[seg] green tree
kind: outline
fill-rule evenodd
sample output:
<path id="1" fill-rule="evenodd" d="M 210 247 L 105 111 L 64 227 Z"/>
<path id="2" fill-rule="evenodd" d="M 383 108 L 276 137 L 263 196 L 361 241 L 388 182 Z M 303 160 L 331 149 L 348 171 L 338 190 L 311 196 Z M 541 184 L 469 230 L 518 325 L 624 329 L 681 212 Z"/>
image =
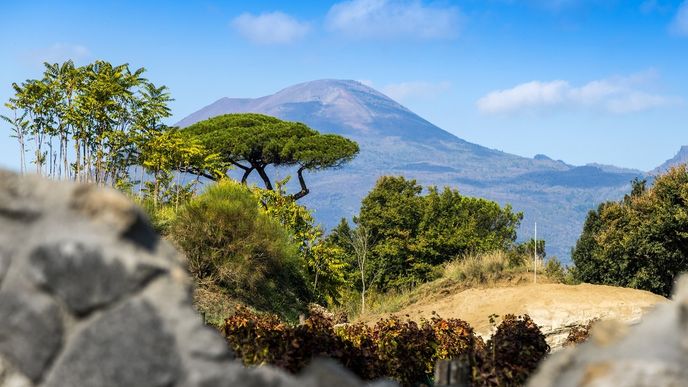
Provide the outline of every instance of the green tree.
<path id="1" fill-rule="evenodd" d="M 408 180 L 403 177 L 384 176 L 378 180 L 371 192 L 363 199 L 358 224 L 368 230 L 373 241 L 370 257 L 371 270 L 376 273 L 374 284 L 381 289 L 412 285 L 428 280 L 435 266 L 460 256 L 510 248 L 514 242 L 522 214 L 513 212 L 510 206 L 500 207 L 497 203 L 483 199 L 461 196 L 458 191 L 448 188 L 439 191 L 436 187 L 429 187 L 427 195 L 421 195 L 422 187 L 413 180 Z"/>
<path id="2" fill-rule="evenodd" d="M 354 158 L 359 150 L 357 143 L 340 136 L 329 134 L 323 135 L 301 123 L 283 121 L 273 117 L 253 113 L 248 114 L 228 114 L 215 117 L 194 124 L 182 130 L 188 135 L 199 139 L 208 149 L 221 155 L 224 161 L 244 171 L 241 182 L 245 184 L 251 172 L 256 171 L 264 183 L 266 189 L 274 190 L 272 182 L 265 169 L 270 165 L 277 167 L 284 166 L 297 166 L 297 175 L 301 190 L 292 196 L 296 200 L 308 194 L 309 190 L 303 176 L 303 172 L 338 167 Z M 207 177 L 214 180 L 216 176 L 208 175 Z"/>
<path id="3" fill-rule="evenodd" d="M 57 178 L 116 185 L 123 179 L 128 179 L 129 169 L 135 162 L 137 140 L 150 132 L 157 132 L 161 124 L 160 120 L 171 115 L 166 103 L 172 100 L 165 86 L 156 87 L 142 76 L 146 69 L 130 69 L 127 64 L 115 65 L 105 61 L 98 61 L 78 68 L 71 60 L 60 64 L 46 63 L 42 78 L 27 80 L 19 84 L 13 83 L 14 94 L 6 105 L 12 112 L 10 119 L 6 119 L 19 143 L 21 157 L 20 164 L 24 170 L 24 153 L 32 154 L 37 173 Z"/>
<path id="4" fill-rule="evenodd" d="M 418 239 L 419 249 L 425 253 L 429 262 L 434 265 L 444 262 L 454 257 L 469 254 L 477 254 L 500 250 L 507 250 L 513 243 L 516 238 L 517 230 L 523 214 L 513 212 L 511 206 L 507 204 L 503 209 L 495 202 L 480 198 L 462 196 L 457 190 L 446 187 L 440 192 L 436 187 L 429 187 L 429 193 L 424 197 L 425 207 L 419 226 L 419 235 Z"/>
<path id="5" fill-rule="evenodd" d="M 30 132 L 30 123 L 26 118 L 27 112 L 20 113 L 22 114 L 17 116 L 17 111 L 12 104 L 9 103 L 5 105 L 13 111 L 13 117 L 9 117 L 4 115 L 0 115 L 1 118 L 10 125 L 10 129 L 12 132 L 11 137 L 16 139 L 19 145 L 20 161 L 20 174 L 24 174 L 26 171 L 26 163 L 25 158 L 27 137 Z"/>
<path id="6" fill-rule="evenodd" d="M 289 178 L 276 182 L 275 190 L 269 190 L 257 188 L 252 189 L 254 194 L 261 204 L 261 211 L 278 222 L 289 231 L 290 239 L 298 246 L 300 255 L 306 264 L 312 290 L 316 301 L 328 304 L 338 304 L 341 294 L 341 289 L 346 283 L 346 268 L 345 251 L 340 247 L 324 237 L 324 233 L 321 227 L 316 225 L 311 213 L 307 208 L 296 203 L 295 199 L 285 193 L 284 187 Z"/>
<path id="7" fill-rule="evenodd" d="M 179 191 L 179 182 L 174 183 L 173 187 L 169 186 L 173 176 L 173 171 L 180 170 L 193 166 L 197 166 L 213 173 L 217 176 L 223 174 L 224 165 L 219 160 L 219 156 L 210 153 L 197 141 L 187 138 L 174 129 L 168 129 L 157 132 L 150 132 L 138 141 L 136 162 L 153 175 L 153 181 L 146 182 L 148 195 L 152 198 L 155 208 L 166 190 L 173 189 Z"/>
<path id="8" fill-rule="evenodd" d="M 424 203 L 420 194 L 423 188 L 413 180 L 408 180 L 403 177 L 384 176 L 379 179 L 374 187 L 362 201 L 359 219 L 359 224 L 365 227 L 376 242 L 372 248 L 371 265 L 373 271 L 381 273 L 376 278 L 376 285 L 382 289 L 414 284 L 425 280 L 431 268 L 416 251 L 415 238 L 418 234 L 419 225 L 424 209 Z"/>
<path id="9" fill-rule="evenodd" d="M 647 189 L 643 180 L 634 180 L 631 193 L 618 202 L 610 202 L 600 205 L 597 210 L 590 212 L 586 220 L 583 231 L 572 253 L 577 279 L 588 282 L 630 287 L 647 290 L 666 296 L 671 294 L 676 276 L 680 273 L 688 270 L 688 172 L 685 165 L 681 165 L 656 178 L 652 187 Z"/>
<path id="10" fill-rule="evenodd" d="M 338 230 L 343 240 L 353 254 L 355 264 L 355 268 L 358 274 L 357 279 L 360 285 L 361 305 L 361 315 L 365 312 L 366 297 L 366 292 L 372 279 L 373 272 L 371 270 L 370 259 L 373 242 L 370 231 L 364 225 L 359 225 L 354 229 L 350 229 L 347 223 L 343 223 L 347 226 Z"/>

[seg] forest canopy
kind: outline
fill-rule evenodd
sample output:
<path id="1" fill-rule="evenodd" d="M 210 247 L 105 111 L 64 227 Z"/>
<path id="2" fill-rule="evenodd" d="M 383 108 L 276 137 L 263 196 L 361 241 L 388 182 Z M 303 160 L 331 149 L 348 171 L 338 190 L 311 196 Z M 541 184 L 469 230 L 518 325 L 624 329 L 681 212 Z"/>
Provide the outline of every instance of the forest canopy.
<path id="1" fill-rule="evenodd" d="M 572 253 L 575 268 L 574 273 L 581 281 L 642 289 L 666 296 L 671 294 L 676 277 L 682 272 L 688 271 L 688 170 L 685 164 L 671 169 L 666 173 L 657 177 L 652 186 L 648 189 L 644 180 L 634 180 L 631 192 L 618 202 L 606 202 L 588 214 L 583 231 Z"/>

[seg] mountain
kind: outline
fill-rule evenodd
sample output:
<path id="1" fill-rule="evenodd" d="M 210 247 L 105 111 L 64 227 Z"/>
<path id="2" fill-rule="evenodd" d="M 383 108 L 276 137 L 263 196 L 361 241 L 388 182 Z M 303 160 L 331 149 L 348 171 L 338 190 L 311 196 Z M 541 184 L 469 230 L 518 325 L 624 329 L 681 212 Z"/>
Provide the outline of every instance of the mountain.
<path id="1" fill-rule="evenodd" d="M 370 190 L 379 176 L 386 175 L 401 175 L 416 179 L 423 185 L 452 186 L 466 195 L 484 197 L 503 204 L 510 203 L 515 210 L 525 212 L 519 235 L 521 239 L 531 238 L 534 223 L 538 222 L 538 235 L 546 240 L 548 256 L 555 255 L 567 262 L 588 211 L 602 201 L 621 198 L 629 190 L 631 179 L 644 175 L 641 171 L 598 165 L 574 166 L 539 155 L 534 158 L 521 157 L 467 142 L 425 120 L 383 94 L 356 81 L 344 80 L 319 80 L 291 86 L 272 95 L 253 99 L 223 98 L 182 119 L 176 126 L 184 127 L 204 119 L 223 114 L 245 112 L 261 113 L 292 121 L 300 121 L 322 132 L 341 134 L 358 142 L 361 148 L 360 156 L 340 169 L 311 173 L 306 176 L 312 192 L 302 200 L 310 208 L 314 209 L 316 218 L 327 227 L 332 227 L 343 217 L 349 218 L 358 212 L 361 200 Z M 291 173 L 287 170 L 272 171 L 283 177 Z"/>
<path id="2" fill-rule="evenodd" d="M 683 145 L 680 149 L 676 155 L 672 158 L 668 160 L 650 172 L 651 175 L 654 175 L 662 173 L 674 166 L 688 162 L 688 146 Z"/>

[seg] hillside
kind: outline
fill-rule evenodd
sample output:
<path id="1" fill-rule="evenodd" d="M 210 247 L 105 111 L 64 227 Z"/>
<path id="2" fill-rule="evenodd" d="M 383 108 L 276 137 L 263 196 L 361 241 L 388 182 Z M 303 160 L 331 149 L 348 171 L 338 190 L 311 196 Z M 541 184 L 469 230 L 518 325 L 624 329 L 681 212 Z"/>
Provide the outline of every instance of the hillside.
<path id="1" fill-rule="evenodd" d="M 591 284 L 570 285 L 546 283 L 529 283 L 518 285 L 506 285 L 490 288 L 472 288 L 452 293 L 440 292 L 405 307 L 394 314 L 401 316 L 409 315 L 411 319 L 431 318 L 434 311 L 443 318 L 457 318 L 467 321 L 482 337 L 490 337 L 492 327 L 488 319 L 491 314 L 502 316 L 509 314 L 528 314 L 540 326 L 550 345 L 554 348 L 561 346 L 571 327 L 584 324 L 593 319 L 612 319 L 628 323 L 637 323 L 644 314 L 659 303 L 668 302 L 665 298 L 646 291 L 633 289 Z M 362 320 L 372 322 L 385 315 L 366 315 Z"/>
<path id="2" fill-rule="evenodd" d="M 516 210 L 526 213 L 519 236 L 524 239 L 530 238 L 533 223 L 538 222 L 540 235 L 547 240 L 548 255 L 558 255 L 566 262 L 588 211 L 604 200 L 617 199 L 627 192 L 631 179 L 644 174 L 640 171 L 592 164 L 578 167 L 540 155 L 534 158 L 521 157 L 467 142 L 439 128 L 377 91 L 358 82 L 343 80 L 320 80 L 295 85 L 269 96 L 253 99 L 222 98 L 181 120 L 177 125 L 183 127 L 204 119 L 226 113 L 253 112 L 271 115 L 288 120 L 303 122 L 322 132 L 342 134 L 359 142 L 362 151 L 354 161 L 339 170 L 306 174 L 312 192 L 302 202 L 315 210 L 315 217 L 327 227 L 332 227 L 343 217 L 350 217 L 358 212 L 360 201 L 372 187 L 378 177 L 386 174 L 403 175 L 416 179 L 423 185 L 448 185 L 459 189 L 463 194 L 488 198 L 502 204 L 511 203 Z M 282 178 L 291 171 L 277 171 Z"/>

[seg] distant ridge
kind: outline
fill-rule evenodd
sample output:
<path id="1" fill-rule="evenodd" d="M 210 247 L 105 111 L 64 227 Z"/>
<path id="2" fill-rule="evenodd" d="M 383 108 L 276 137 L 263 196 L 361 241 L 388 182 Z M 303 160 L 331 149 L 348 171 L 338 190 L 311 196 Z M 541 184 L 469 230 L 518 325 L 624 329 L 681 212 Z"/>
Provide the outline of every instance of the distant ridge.
<path id="1" fill-rule="evenodd" d="M 522 239 L 531 238 L 532 223 L 538 222 L 538 235 L 546 238 L 548 256 L 556 255 L 567 261 L 572 247 L 580 233 L 587 212 L 603 201 L 621 198 L 630 188 L 630 181 L 645 174 L 640 171 L 596 164 L 578 167 L 541 155 L 529 159 L 468 142 L 434 125 L 380 92 L 357 81 L 325 79 L 301 83 L 260 98 L 222 98 L 182 119 L 177 125 L 183 127 L 214 116 L 230 113 L 251 112 L 272 115 L 286 120 L 302 122 L 322 132 L 342 134 L 359 142 L 362 151 L 355 160 L 338 170 L 307 174 L 311 193 L 303 199 L 305 204 L 314 209 L 316 218 L 327 227 L 332 227 L 343 217 L 350 217 L 359 211 L 360 202 L 381 175 L 403 175 L 424 185 L 453 186 L 466 195 L 484 197 L 504 204 L 508 203 L 525 214 L 519 234 Z M 278 174 L 283 177 L 294 171 L 278 170 Z"/>
<path id="2" fill-rule="evenodd" d="M 680 149 L 676 155 L 672 158 L 668 160 L 661 165 L 650 172 L 653 175 L 660 174 L 667 171 L 669 169 L 674 166 L 679 165 L 684 163 L 688 163 L 688 146 L 684 144 Z"/>

